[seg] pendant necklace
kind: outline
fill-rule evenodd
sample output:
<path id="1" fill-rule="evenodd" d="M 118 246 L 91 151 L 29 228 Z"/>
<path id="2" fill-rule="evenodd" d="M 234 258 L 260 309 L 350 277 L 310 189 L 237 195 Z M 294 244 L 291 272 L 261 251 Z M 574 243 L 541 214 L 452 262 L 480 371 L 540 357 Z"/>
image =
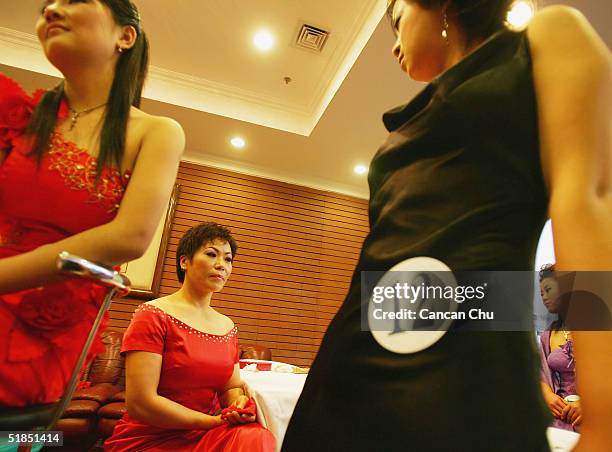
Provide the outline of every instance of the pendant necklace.
<path id="1" fill-rule="evenodd" d="M 565 329 L 565 325 L 562 325 L 561 328 L 565 341 L 567 342 L 569 337 L 569 332 Z"/>
<path id="2" fill-rule="evenodd" d="M 78 120 L 81 115 L 85 115 L 106 105 L 108 103 L 104 103 L 99 105 L 91 108 L 80 111 L 77 111 L 70 106 L 69 105 L 69 110 L 71 114 L 72 115 L 70 119 L 71 123 L 70 124 L 69 131 L 72 131 L 76 125 L 76 124 Z"/>

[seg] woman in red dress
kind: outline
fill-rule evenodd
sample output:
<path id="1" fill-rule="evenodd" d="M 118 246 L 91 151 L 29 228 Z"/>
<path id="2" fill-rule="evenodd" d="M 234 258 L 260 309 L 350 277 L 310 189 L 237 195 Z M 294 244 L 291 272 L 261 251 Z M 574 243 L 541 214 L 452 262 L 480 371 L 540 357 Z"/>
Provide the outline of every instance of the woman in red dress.
<path id="1" fill-rule="evenodd" d="M 55 89 L 29 96 L 12 80 L 0 74 L 0 406 L 21 406 L 53 402 L 60 397 L 104 295 L 104 290 L 89 282 L 64 278 L 56 271 L 55 260 L 59 252 L 67 251 L 93 261 L 116 265 L 139 257 L 147 248 L 167 204 L 184 144 L 184 137 L 180 126 L 172 120 L 148 115 L 138 109 L 148 62 L 148 45 L 135 7 L 129 0 L 75 2 L 66 0 L 47 0 L 35 27 L 45 55 L 65 76 Z M 90 353 L 98 351 L 101 344 L 96 342 Z"/>
<path id="2" fill-rule="evenodd" d="M 204 223 L 192 228 L 180 239 L 176 254 L 178 280 L 184 284 L 177 292 L 138 307 L 124 336 L 122 350 L 126 357 L 126 396 L 128 412 L 115 427 L 113 435 L 105 442 L 105 452 L 137 451 L 194 451 L 221 452 L 225 451 L 264 452 L 274 451 L 275 439 L 271 433 L 255 421 L 255 406 L 243 391 L 238 362 L 239 352 L 236 327 L 233 322 L 210 306 L 213 293 L 221 291 L 232 271 L 232 261 L 238 248 L 228 229 L 212 223 Z"/>

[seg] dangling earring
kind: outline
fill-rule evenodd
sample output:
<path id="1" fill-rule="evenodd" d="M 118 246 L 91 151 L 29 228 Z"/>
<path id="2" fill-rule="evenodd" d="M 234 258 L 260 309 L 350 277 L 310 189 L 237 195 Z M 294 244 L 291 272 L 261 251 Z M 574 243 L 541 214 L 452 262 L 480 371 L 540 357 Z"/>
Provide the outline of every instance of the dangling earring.
<path id="1" fill-rule="evenodd" d="M 443 14 L 443 29 L 441 33 L 441 34 L 445 41 L 448 46 L 449 43 L 448 33 L 449 27 L 446 9 Z"/>
<path id="2" fill-rule="evenodd" d="M 117 45 L 117 50 L 120 54 L 121 53 L 123 52 L 123 48 L 118 44 Z"/>

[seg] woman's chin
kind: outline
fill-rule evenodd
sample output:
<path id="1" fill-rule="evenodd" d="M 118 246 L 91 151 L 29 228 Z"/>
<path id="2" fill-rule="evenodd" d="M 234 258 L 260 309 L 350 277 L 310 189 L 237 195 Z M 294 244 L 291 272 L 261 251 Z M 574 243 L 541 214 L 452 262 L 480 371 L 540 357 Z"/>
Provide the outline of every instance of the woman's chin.
<path id="1" fill-rule="evenodd" d="M 216 293 L 222 291 L 224 287 L 225 283 L 224 282 L 214 283 L 215 282 L 207 284 L 207 289 L 211 292 Z"/>
<path id="2" fill-rule="evenodd" d="M 428 83 L 435 78 L 436 75 L 432 75 L 427 71 L 421 71 L 411 66 L 404 69 L 402 66 L 402 68 L 413 81 L 424 83 Z"/>
<path id="3" fill-rule="evenodd" d="M 45 54 L 49 62 L 59 70 L 62 71 L 62 68 L 67 67 L 74 64 L 75 61 L 79 61 L 79 52 L 77 52 L 67 43 L 62 40 L 60 36 L 58 36 L 46 41 L 43 47 Z"/>

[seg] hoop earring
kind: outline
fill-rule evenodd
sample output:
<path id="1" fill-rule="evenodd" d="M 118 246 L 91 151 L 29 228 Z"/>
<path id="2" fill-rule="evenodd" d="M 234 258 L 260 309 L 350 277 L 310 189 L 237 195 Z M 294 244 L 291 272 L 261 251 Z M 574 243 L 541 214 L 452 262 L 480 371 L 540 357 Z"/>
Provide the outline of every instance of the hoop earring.
<path id="1" fill-rule="evenodd" d="M 447 45 L 449 44 L 449 40 L 448 35 L 449 26 L 447 14 L 446 9 L 443 14 L 443 29 L 441 33 L 441 34 L 445 41 Z"/>

